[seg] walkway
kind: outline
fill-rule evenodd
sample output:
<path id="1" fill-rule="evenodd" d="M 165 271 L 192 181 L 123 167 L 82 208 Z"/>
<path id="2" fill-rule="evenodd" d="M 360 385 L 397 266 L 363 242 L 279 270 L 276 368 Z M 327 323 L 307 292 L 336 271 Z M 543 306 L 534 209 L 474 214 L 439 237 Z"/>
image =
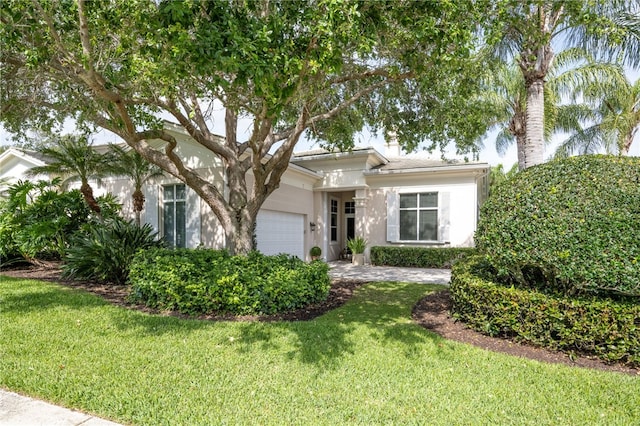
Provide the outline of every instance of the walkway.
<path id="1" fill-rule="evenodd" d="M 374 266 L 369 265 L 357 266 L 344 261 L 329 262 L 330 270 L 330 276 L 333 278 L 340 278 L 357 280 L 362 281 L 398 281 L 431 284 L 439 284 L 448 285 L 451 275 L 450 270 L 444 269 L 410 268 Z"/>
<path id="2" fill-rule="evenodd" d="M 119 426 L 118 424 L 79 412 L 60 407 L 41 401 L 19 395 L 15 393 L 0 389 L 0 425 L 6 426 Z M 329 263 L 331 277 L 365 281 L 398 281 L 431 284 L 441 284 L 448 285 L 450 278 L 450 271 L 442 269 L 408 268 L 384 267 L 367 265 L 363 266 L 355 266 L 348 262 L 338 261 Z"/>

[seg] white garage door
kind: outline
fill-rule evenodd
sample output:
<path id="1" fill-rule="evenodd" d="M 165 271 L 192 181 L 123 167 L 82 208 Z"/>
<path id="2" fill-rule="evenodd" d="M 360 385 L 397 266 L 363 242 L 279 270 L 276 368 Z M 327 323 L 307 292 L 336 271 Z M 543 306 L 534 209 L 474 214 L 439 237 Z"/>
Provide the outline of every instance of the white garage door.
<path id="1" fill-rule="evenodd" d="M 258 215 L 256 227 L 257 249 L 263 253 L 269 255 L 284 253 L 294 255 L 304 260 L 304 215 L 266 210 L 261 210 Z"/>

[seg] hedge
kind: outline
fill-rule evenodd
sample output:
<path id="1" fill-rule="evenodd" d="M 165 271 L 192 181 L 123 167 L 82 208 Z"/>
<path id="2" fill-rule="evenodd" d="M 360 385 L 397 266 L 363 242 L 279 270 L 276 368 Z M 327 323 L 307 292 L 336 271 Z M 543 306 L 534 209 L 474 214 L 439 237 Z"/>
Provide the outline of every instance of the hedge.
<path id="1" fill-rule="evenodd" d="M 435 248 L 413 247 L 375 246 L 371 248 L 370 258 L 372 264 L 377 265 L 404 267 L 443 268 L 450 268 L 457 261 L 465 257 L 476 253 L 475 248 Z"/>
<path id="2" fill-rule="evenodd" d="M 552 288 L 567 294 L 591 294 L 640 296 L 640 158 L 597 155 L 589 155 L 553 161 L 527 169 L 498 187 L 482 207 L 475 240 L 478 250 L 487 254 L 490 262 L 504 280 L 519 286 L 539 288 Z"/>
<path id="3" fill-rule="evenodd" d="M 132 262 L 129 277 L 132 286 L 131 299 L 136 302 L 142 302 L 151 307 L 176 311 L 190 315 L 212 313 L 241 315 L 258 314 L 274 314 L 293 310 L 327 299 L 330 286 L 327 263 L 317 261 L 308 264 L 295 257 L 284 255 L 266 256 L 254 251 L 247 256 L 231 256 L 225 251 L 202 249 L 153 249 L 137 253 Z"/>
<path id="4" fill-rule="evenodd" d="M 494 336 L 506 337 L 565 352 L 594 355 L 606 361 L 618 361 L 634 366 L 640 366 L 640 305 L 632 300 L 621 301 L 607 298 L 554 296 L 540 291 L 503 286 L 492 281 L 490 267 L 482 257 L 474 256 L 457 263 L 453 268 L 450 289 L 453 303 L 452 315 L 476 330 Z"/>

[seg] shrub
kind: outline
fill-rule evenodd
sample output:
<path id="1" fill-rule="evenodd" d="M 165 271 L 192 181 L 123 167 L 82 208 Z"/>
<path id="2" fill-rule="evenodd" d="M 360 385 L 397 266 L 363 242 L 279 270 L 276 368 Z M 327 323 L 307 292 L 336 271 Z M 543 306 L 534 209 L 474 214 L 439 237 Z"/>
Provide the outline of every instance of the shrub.
<path id="1" fill-rule="evenodd" d="M 80 191 L 59 192 L 57 188 L 59 180 L 55 179 L 51 182 L 41 181 L 36 183 L 28 181 L 20 181 L 10 186 L 8 190 L 9 197 L 0 207 L 0 259 L 20 258 L 35 263 L 42 260 L 58 260 L 63 257 L 69 245 L 70 238 L 95 218 L 86 204 Z M 112 196 L 97 198 L 103 210 L 103 216 L 108 217 L 117 216 L 119 207 Z"/>
<path id="2" fill-rule="evenodd" d="M 494 336 L 508 337 L 560 351 L 592 354 L 606 361 L 621 361 L 634 366 L 640 366 L 640 305 L 628 300 L 623 301 L 591 296 L 583 297 L 554 296 L 536 290 L 507 287 L 491 281 L 491 266 L 478 256 L 465 259 L 453 266 L 450 290 L 453 302 L 452 315 L 480 332 Z"/>
<path id="3" fill-rule="evenodd" d="M 528 169 L 501 185 L 483 206 L 476 236 L 476 246 L 487 254 L 490 264 L 497 270 L 499 278 L 515 285 L 536 288 L 549 288 L 567 294 L 619 294 L 640 296 L 640 181 L 640 158 L 604 156 L 575 157 L 554 161 Z"/>
<path id="4" fill-rule="evenodd" d="M 328 265 L 323 262 L 313 262 L 308 264 L 297 258 L 285 255 L 267 256 L 255 251 L 246 256 L 231 256 L 225 251 L 205 249 L 178 249 L 174 250 L 156 249 L 137 253 L 133 261 L 129 278 L 132 285 L 132 300 L 144 303 L 151 307 L 178 311 L 186 314 L 227 313 L 238 315 L 253 314 L 271 314 L 289 311 L 326 299 L 330 285 Z"/>
<path id="5" fill-rule="evenodd" d="M 136 252 L 140 250 L 156 247 L 160 247 L 164 245 L 150 225 L 146 224 L 140 227 L 131 221 L 127 222 L 120 219 L 114 219 L 100 223 L 92 224 L 74 239 L 72 246 L 68 249 L 62 268 L 64 275 L 77 279 L 84 279 L 123 284 L 127 281 L 130 264 Z"/>
<path id="6" fill-rule="evenodd" d="M 377 246 L 371 248 L 371 263 L 377 265 L 404 267 L 441 268 L 451 268 L 452 264 L 468 255 L 476 253 L 475 248 L 439 248 L 407 247 Z"/>

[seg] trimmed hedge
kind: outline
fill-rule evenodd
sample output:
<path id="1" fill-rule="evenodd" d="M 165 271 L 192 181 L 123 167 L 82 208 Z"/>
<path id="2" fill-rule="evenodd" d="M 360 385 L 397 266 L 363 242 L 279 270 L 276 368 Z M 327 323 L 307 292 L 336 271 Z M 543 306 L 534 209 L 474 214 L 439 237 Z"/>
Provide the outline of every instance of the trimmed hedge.
<path id="1" fill-rule="evenodd" d="M 489 261 L 499 274 L 500 279 L 518 286 L 555 289 L 566 294 L 595 294 L 612 295 L 617 294 L 640 297 L 640 158 L 597 155 L 591 155 L 558 160 L 536 166 L 519 173 L 499 187 L 483 205 L 475 239 L 478 250 L 487 254 Z"/>
<path id="2" fill-rule="evenodd" d="M 476 248 L 440 248 L 408 247 L 376 246 L 371 248 L 370 258 L 372 264 L 388 266 L 405 267 L 440 268 L 450 268 L 457 261 L 465 257 L 476 253 Z"/>
<path id="3" fill-rule="evenodd" d="M 285 255 L 267 256 L 255 251 L 246 256 L 230 256 L 226 251 L 203 249 L 154 249 L 140 252 L 134 257 L 128 277 L 132 286 L 131 297 L 133 301 L 142 302 L 151 307 L 176 311 L 187 314 L 221 313 L 238 315 L 261 314 L 274 314 L 293 310 L 326 299 L 330 286 L 327 263 L 316 261 L 308 264 L 297 258 Z"/>
<path id="4" fill-rule="evenodd" d="M 494 336 L 507 337 L 564 352 L 591 354 L 607 361 L 619 361 L 635 366 L 640 366 L 640 305 L 631 301 L 619 301 L 605 298 L 553 296 L 539 291 L 502 286 L 491 280 L 491 267 L 478 255 L 457 263 L 453 268 L 450 290 L 453 302 L 452 315 L 476 330 Z"/>

